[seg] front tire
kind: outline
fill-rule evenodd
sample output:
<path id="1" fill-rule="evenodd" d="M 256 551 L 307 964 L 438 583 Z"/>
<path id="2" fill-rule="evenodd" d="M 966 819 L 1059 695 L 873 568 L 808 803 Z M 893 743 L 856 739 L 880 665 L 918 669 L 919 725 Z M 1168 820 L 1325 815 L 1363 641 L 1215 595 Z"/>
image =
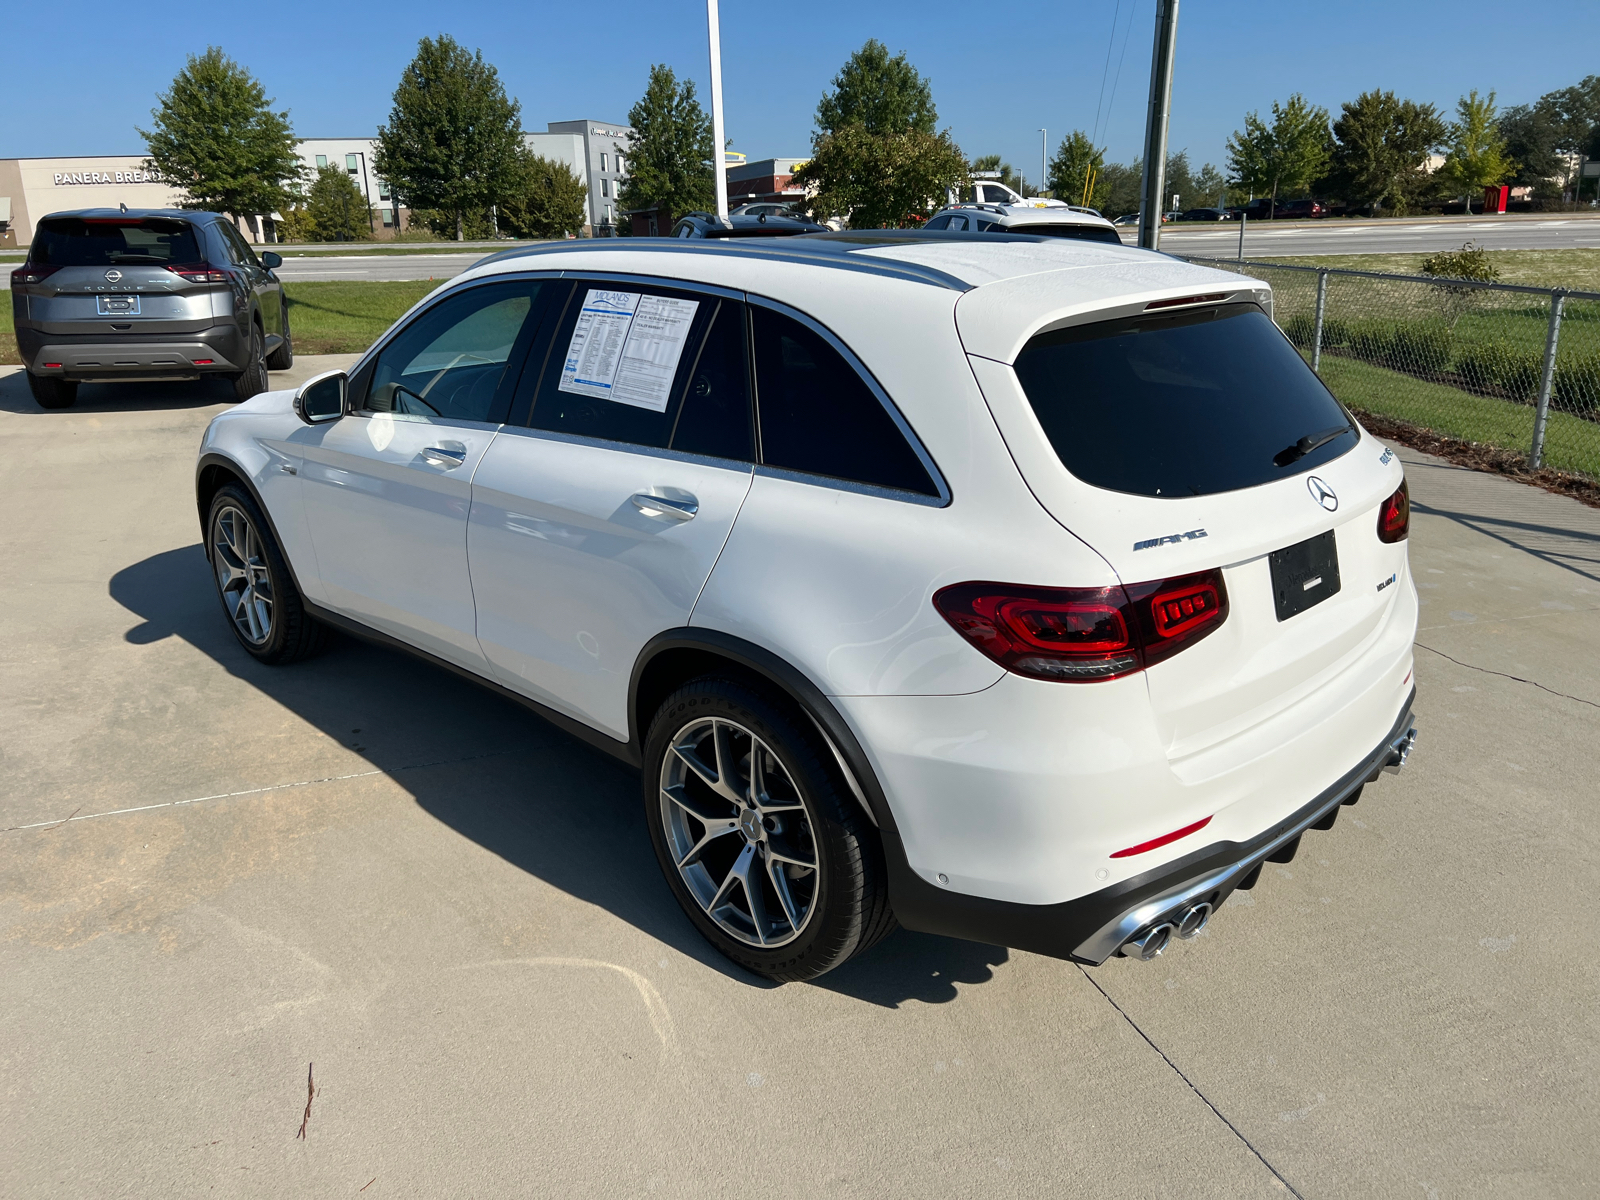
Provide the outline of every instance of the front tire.
<path id="1" fill-rule="evenodd" d="M 212 501 L 207 521 L 207 552 L 221 604 L 236 638 L 251 656 L 268 665 L 282 665 L 312 656 L 326 648 L 328 629 L 308 615 L 270 527 L 253 498 L 243 487 L 230 483 L 219 489 Z"/>
<path id="2" fill-rule="evenodd" d="M 75 403 L 78 387 L 77 382 L 55 377 L 34 375 L 31 371 L 27 373 L 30 390 L 36 402 L 41 408 L 55 410 L 69 408 Z"/>
<path id="3" fill-rule="evenodd" d="M 651 723 L 644 755 L 644 802 L 652 843 L 670 888 L 697 929 L 716 949 L 743 968 L 781 982 L 813 979 L 847 961 L 893 928 L 881 848 L 872 826 L 829 763 L 819 738 L 780 698 L 727 678 L 708 676 L 686 683 L 664 702 Z"/>
<path id="4" fill-rule="evenodd" d="M 264 340 L 259 326 L 252 325 L 248 364 L 243 370 L 231 378 L 235 401 L 243 401 L 269 390 L 268 369 L 264 356 Z"/>

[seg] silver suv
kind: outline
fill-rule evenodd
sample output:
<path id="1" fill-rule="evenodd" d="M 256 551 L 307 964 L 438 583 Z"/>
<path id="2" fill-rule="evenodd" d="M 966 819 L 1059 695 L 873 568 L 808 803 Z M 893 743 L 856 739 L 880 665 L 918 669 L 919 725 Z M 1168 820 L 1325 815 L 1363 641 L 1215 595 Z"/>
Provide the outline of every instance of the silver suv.
<path id="1" fill-rule="evenodd" d="M 269 370 L 286 370 L 293 362 L 286 298 L 273 270 L 283 261 L 275 252 L 257 255 L 223 214 L 174 210 L 95 209 L 48 215 L 37 224 L 26 262 L 11 275 L 15 332 L 34 398 L 45 409 L 72 406 L 79 382 L 192 380 L 213 374 L 228 379 L 238 400 L 266 391 Z"/>

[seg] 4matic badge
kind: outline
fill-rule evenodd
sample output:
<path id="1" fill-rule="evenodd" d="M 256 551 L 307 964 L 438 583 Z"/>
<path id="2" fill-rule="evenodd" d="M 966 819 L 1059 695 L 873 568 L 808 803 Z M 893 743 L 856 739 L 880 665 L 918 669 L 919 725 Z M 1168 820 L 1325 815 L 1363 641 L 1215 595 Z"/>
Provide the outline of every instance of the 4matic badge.
<path id="1" fill-rule="evenodd" d="M 1175 544 L 1207 537 L 1207 531 L 1203 528 L 1171 535 L 1138 541 L 1134 543 L 1133 550 L 1138 551 L 1170 544 Z"/>

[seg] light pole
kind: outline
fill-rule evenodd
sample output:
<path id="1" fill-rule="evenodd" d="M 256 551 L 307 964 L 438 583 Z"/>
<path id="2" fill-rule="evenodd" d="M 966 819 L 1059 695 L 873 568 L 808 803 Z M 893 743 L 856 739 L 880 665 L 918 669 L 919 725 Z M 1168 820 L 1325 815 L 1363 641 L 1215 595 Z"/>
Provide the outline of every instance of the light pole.
<path id="1" fill-rule="evenodd" d="M 366 205 L 369 219 L 369 230 L 375 237 L 375 224 L 372 211 L 370 188 L 368 184 L 366 160 L 364 152 L 356 152 L 361 164 L 362 186 L 366 201 Z"/>
<path id="2" fill-rule="evenodd" d="M 1157 0 L 1155 33 L 1143 168 L 1142 197 L 1139 231 L 1139 246 L 1153 250 L 1158 248 L 1164 202 L 1165 171 L 1172 76 L 1179 0 Z"/>
<path id="3" fill-rule="evenodd" d="M 1041 128 L 1041 168 L 1040 183 L 1036 191 L 1042 194 L 1047 177 L 1047 132 L 1046 128 Z"/>
<path id="4" fill-rule="evenodd" d="M 707 0 L 714 147 L 713 166 L 717 217 L 724 226 L 731 224 L 729 219 L 724 148 L 725 142 L 720 54 L 720 32 L 717 0 Z"/>

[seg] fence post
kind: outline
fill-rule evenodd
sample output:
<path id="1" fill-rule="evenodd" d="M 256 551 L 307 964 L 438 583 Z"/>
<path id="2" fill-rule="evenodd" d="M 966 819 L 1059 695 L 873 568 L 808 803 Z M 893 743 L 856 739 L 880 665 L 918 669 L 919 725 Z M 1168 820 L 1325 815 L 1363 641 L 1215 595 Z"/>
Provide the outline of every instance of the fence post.
<path id="1" fill-rule="evenodd" d="M 1322 350 L 1328 276 L 1327 271 L 1321 271 L 1318 275 L 1316 298 L 1314 333 L 1311 365 L 1314 372 L 1320 373 L 1320 359 Z"/>
<path id="2" fill-rule="evenodd" d="M 1530 459 L 1531 468 L 1537 469 L 1541 466 L 1548 416 L 1548 412 L 1554 378 L 1560 329 L 1565 297 L 1564 292 L 1558 289 L 1551 292 L 1551 307 L 1540 388 L 1538 395 Z"/>

